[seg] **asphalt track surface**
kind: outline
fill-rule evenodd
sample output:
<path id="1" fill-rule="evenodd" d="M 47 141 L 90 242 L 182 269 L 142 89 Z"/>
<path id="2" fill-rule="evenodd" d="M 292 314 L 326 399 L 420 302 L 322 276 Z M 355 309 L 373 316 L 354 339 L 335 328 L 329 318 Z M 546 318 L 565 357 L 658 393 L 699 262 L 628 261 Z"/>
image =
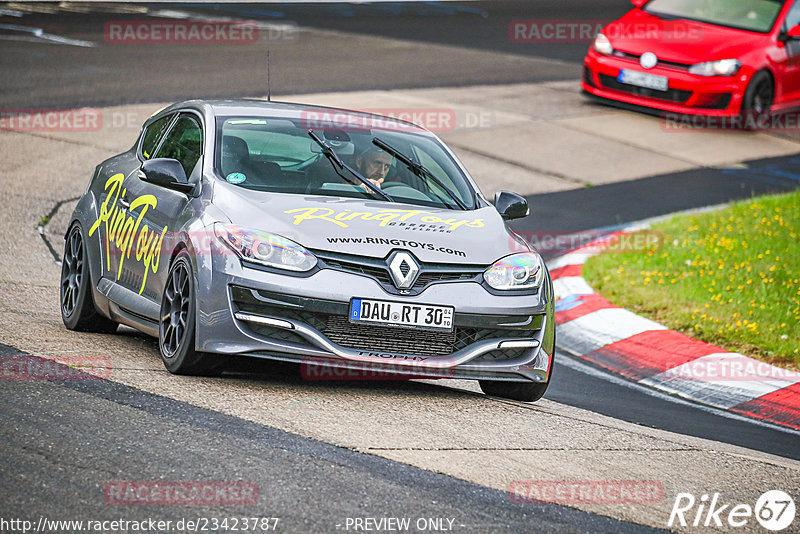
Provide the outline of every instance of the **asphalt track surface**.
<path id="1" fill-rule="evenodd" d="M 407 517 L 411 511 L 416 518 L 458 518 L 452 529 L 462 532 L 525 532 L 534 524 L 537 531 L 573 533 L 590 532 L 658 532 L 650 528 L 551 504 L 512 503 L 507 493 L 292 434 L 104 380 L 36 381 L 7 382 L 0 390 L 0 405 L 8 407 L 0 412 L 4 457 L 0 470 L 4 481 L 23 480 L 29 491 L 4 491 L 0 497 L 0 511 L 3 516 L 46 517 L 52 519 L 112 519 L 104 490 L 110 476 L 117 480 L 245 480 L 259 485 L 258 505 L 226 507 L 206 505 L 192 506 L 190 512 L 179 506 L 127 506 L 120 512 L 129 522 L 155 517 L 176 522 L 183 518 L 278 517 L 279 532 L 333 532 L 345 529 L 347 517 Z M 0 355 L 20 355 L 14 349 L 0 345 Z M 36 449 L 26 440 L 35 435 Z"/>
<path id="2" fill-rule="evenodd" d="M 319 5 L 227 4 L 140 4 L 152 10 L 192 11 L 214 19 L 225 17 L 315 28 L 326 31 L 323 35 L 275 31 L 262 33 L 264 40 L 256 44 L 170 45 L 155 44 L 107 45 L 104 39 L 104 26 L 109 21 L 148 19 L 140 13 L 121 13 L 119 8 L 94 8 L 88 12 L 30 13 L 21 19 L 0 15 L 0 70 L 4 73 L 0 96 L 3 107 L 74 107 L 170 101 L 190 98 L 253 96 L 266 94 L 266 50 L 270 50 L 270 87 L 275 94 L 372 89 L 384 89 L 576 79 L 580 72 L 579 60 L 589 46 L 586 42 L 546 44 L 516 43 L 508 37 L 511 20 L 589 19 L 608 20 L 625 12 L 630 5 L 624 0 L 528 1 L 473 2 L 405 2 L 397 4 L 323 4 Z M 8 29 L 7 25 L 38 27 L 52 34 L 101 44 L 92 48 L 43 44 L 20 29 Z M 379 42 L 378 36 L 417 42 L 414 46 L 399 46 L 396 41 Z"/>
<path id="3" fill-rule="evenodd" d="M 3 480 L 35 480 L 36 492 L 0 491 L 0 510 L 24 510 L 28 516 L 68 514 L 78 508 L 104 515 L 108 508 L 96 496 L 111 472 L 121 479 L 202 478 L 234 479 L 233 473 L 256 482 L 290 530 L 331 531 L 342 517 L 357 515 L 404 516 L 458 517 L 466 531 L 525 531 L 534 523 L 537 531 L 582 532 L 644 532 L 647 528 L 555 505 L 513 506 L 505 493 L 380 458 L 365 455 L 106 381 L 50 382 L 4 382 L 0 395 L 4 459 L 0 464 Z M 298 46 L 276 43 L 271 48 L 274 93 L 564 80 L 576 78 L 586 44 L 521 46 L 508 40 L 508 22 L 513 19 L 549 18 L 611 19 L 628 9 L 627 1 L 550 2 L 481 2 L 460 4 L 292 6 L 221 5 L 216 11 L 241 18 L 278 19 L 355 34 L 330 48 L 323 39 Z M 0 107 L 104 105 L 172 100 L 201 95 L 247 96 L 264 94 L 263 46 L 225 48 L 172 47 L 170 54 L 160 54 L 158 48 L 100 46 L 90 50 L 15 40 L 0 42 L 0 68 L 5 74 L 0 90 Z M 522 232 L 543 228 L 574 231 L 615 225 L 658 215 L 798 187 L 797 159 L 789 157 L 750 164 L 760 172 L 706 169 L 564 192 L 528 197 L 534 216 L 517 224 Z M 669 400 L 570 365 L 558 365 L 546 398 L 639 424 L 747 447 L 800 460 L 796 435 Z M 126 18 L 114 13 L 32 15 L 24 21 L 76 39 L 98 38 L 105 20 Z M 481 55 L 486 49 L 532 60 L 541 68 L 522 72 L 516 62 L 497 66 Z M 453 58 L 472 58 L 475 64 L 447 66 L 447 58 L 425 59 L 427 45 L 447 46 Z M 378 35 L 418 42 L 411 51 L 377 47 L 368 37 Z M 161 507 L 140 513 L 175 518 L 180 512 Z M 45 455 L 29 446 L 30 439 L 53 452 Z M 219 510 L 196 510 L 197 515 L 220 515 Z M 14 348 L 0 347 L 3 355 L 16 353 Z M 410 384 L 398 387 L 426 388 L 431 386 Z M 245 374 L 263 371 L 245 367 Z"/>

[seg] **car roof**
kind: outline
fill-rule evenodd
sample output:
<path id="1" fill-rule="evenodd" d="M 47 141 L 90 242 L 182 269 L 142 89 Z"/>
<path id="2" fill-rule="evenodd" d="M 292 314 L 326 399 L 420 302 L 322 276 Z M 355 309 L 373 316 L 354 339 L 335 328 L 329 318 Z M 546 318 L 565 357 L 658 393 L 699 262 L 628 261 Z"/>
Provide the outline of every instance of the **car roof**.
<path id="1" fill-rule="evenodd" d="M 401 125 L 404 130 L 416 133 L 433 135 L 427 129 L 408 121 L 396 118 L 363 111 L 288 102 L 270 101 L 254 99 L 213 99 L 209 100 L 189 100 L 176 103 L 161 110 L 161 114 L 183 109 L 195 109 L 208 116 L 256 116 L 314 120 L 324 122 L 328 121 L 338 124 L 361 124 L 365 118 L 371 118 L 386 123 Z"/>

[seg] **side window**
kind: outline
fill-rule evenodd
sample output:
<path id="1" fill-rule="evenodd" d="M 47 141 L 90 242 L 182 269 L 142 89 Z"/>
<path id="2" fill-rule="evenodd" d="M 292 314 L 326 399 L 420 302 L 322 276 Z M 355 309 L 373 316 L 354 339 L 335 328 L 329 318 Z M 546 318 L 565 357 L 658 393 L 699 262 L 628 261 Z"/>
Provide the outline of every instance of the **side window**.
<path id="1" fill-rule="evenodd" d="M 177 120 L 154 157 L 161 158 L 170 158 L 178 160 L 184 168 L 187 177 L 189 177 L 197 162 L 202 154 L 202 131 L 200 125 L 196 119 L 189 115 L 184 114 Z"/>
<path id="2" fill-rule="evenodd" d="M 167 115 L 154 122 L 146 129 L 141 149 L 145 159 L 150 159 L 166 129 L 169 125 L 174 115 Z"/>
<path id="3" fill-rule="evenodd" d="M 800 24 L 800 0 L 797 0 L 794 4 L 789 12 L 786 17 L 784 25 L 784 30 L 788 31 L 788 30 L 797 25 Z"/>

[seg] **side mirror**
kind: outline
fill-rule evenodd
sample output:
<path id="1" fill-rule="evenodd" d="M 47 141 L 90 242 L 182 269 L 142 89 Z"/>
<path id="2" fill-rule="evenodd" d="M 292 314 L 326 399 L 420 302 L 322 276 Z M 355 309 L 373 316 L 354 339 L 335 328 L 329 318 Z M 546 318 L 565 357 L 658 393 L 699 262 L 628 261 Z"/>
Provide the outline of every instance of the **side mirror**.
<path id="1" fill-rule="evenodd" d="M 800 39 L 800 25 L 796 25 L 788 30 L 785 35 L 790 39 Z"/>
<path id="2" fill-rule="evenodd" d="M 498 191 L 495 195 L 494 201 L 495 207 L 504 220 L 510 220 L 526 217 L 529 213 L 529 207 L 526 199 L 518 194 L 506 191 Z"/>
<path id="3" fill-rule="evenodd" d="M 631 2 L 634 6 L 638 8 L 642 8 L 649 0 L 631 0 Z"/>
<path id="4" fill-rule="evenodd" d="M 194 185 L 189 183 L 184 170 L 180 162 L 174 159 L 166 158 L 158 158 L 148 160 L 143 163 L 139 172 L 139 178 L 144 181 L 156 185 L 188 194 L 194 191 Z"/>

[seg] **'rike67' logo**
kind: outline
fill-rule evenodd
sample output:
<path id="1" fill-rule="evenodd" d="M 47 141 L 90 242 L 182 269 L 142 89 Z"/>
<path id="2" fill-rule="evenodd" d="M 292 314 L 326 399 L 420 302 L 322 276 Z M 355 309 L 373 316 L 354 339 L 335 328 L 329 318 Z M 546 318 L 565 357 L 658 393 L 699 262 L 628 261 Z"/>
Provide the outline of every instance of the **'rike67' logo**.
<path id="1" fill-rule="evenodd" d="M 135 240 L 136 244 L 135 255 L 136 261 L 142 261 L 145 267 L 139 295 L 143 293 L 149 269 L 155 274 L 158 270 L 163 239 L 168 227 L 165 226 L 160 235 L 155 231 L 151 231 L 147 224 L 141 224 L 148 210 L 157 206 L 157 198 L 152 195 L 142 195 L 131 201 L 128 209 L 120 210 L 116 204 L 121 192 L 124 198 L 126 190 L 122 188 L 124 176 L 121 172 L 110 177 L 105 184 L 105 189 L 108 193 L 105 200 L 100 207 L 100 215 L 89 230 L 90 237 L 103 223 L 105 230 L 105 247 L 107 270 L 111 270 L 110 257 L 112 244 L 119 254 L 119 264 L 116 277 L 119 281 L 125 259 L 129 258 Z M 133 213 L 140 208 L 139 214 Z"/>

